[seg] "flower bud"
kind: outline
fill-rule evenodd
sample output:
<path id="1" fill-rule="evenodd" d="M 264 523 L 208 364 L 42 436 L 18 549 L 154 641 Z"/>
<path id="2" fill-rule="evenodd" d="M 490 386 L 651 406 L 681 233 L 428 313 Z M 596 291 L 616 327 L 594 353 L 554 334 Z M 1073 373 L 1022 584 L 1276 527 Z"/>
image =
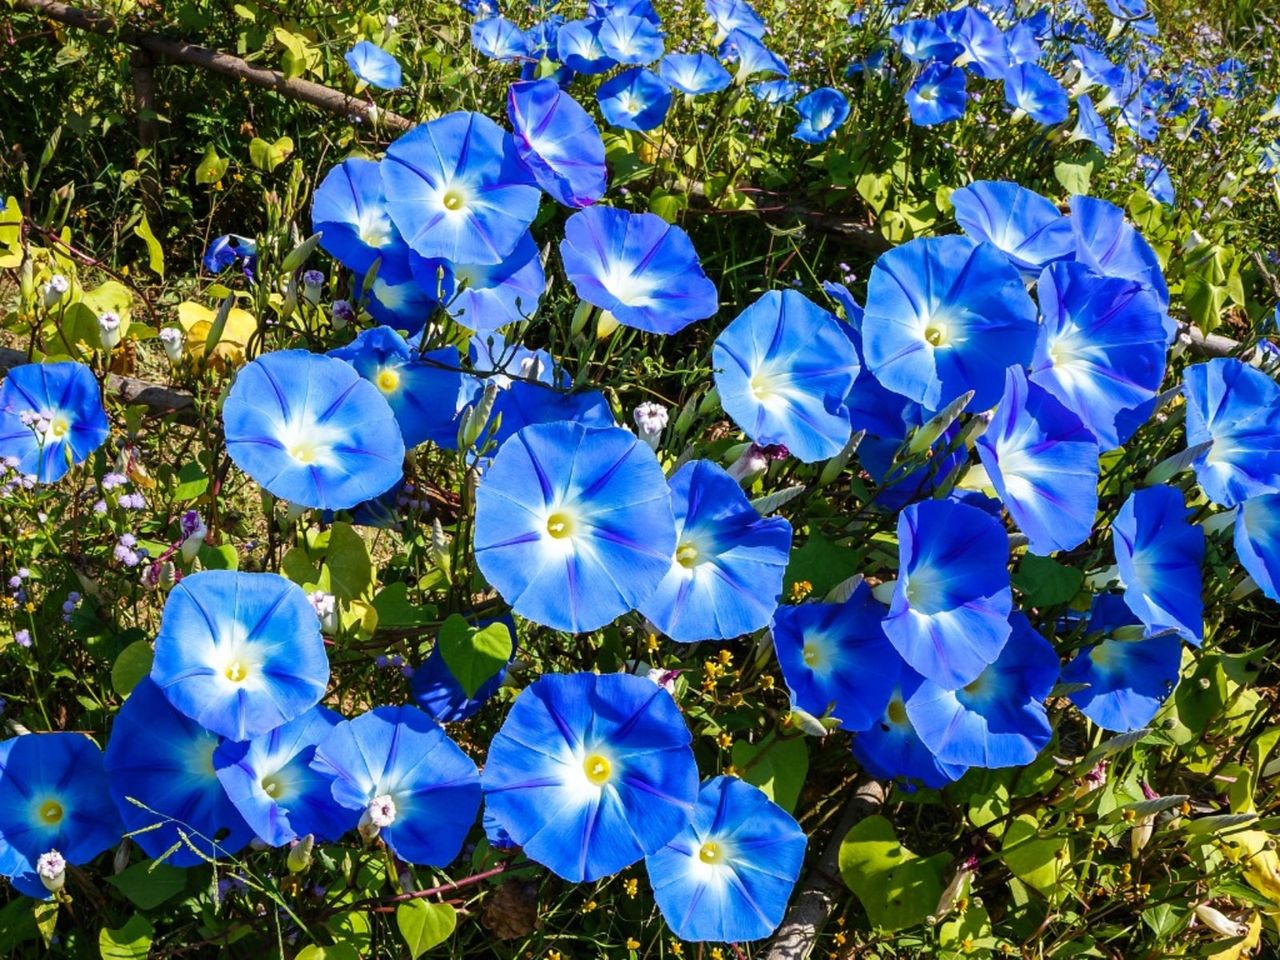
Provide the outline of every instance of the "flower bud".
<path id="1" fill-rule="evenodd" d="M 646 402 L 637 406 L 633 412 L 633 418 L 639 431 L 640 436 L 650 448 L 656 451 L 658 447 L 662 433 L 669 421 L 669 413 L 667 407 L 654 402 Z"/>
<path id="2" fill-rule="evenodd" d="M 182 358 L 184 350 L 186 337 L 181 328 L 167 327 L 161 330 L 158 336 L 167 358 L 173 364 L 178 363 Z"/>
<path id="3" fill-rule="evenodd" d="M 1206 904 L 1199 904 L 1194 909 L 1195 916 L 1210 929 L 1224 938 L 1236 938 L 1245 936 L 1248 932 L 1248 928 L 1245 924 L 1232 920 L 1216 909 Z"/>
<path id="4" fill-rule="evenodd" d="M 320 621 L 322 633 L 331 634 L 337 632 L 338 624 L 336 598 L 331 594 L 323 591 L 317 590 L 307 596 Z"/>
<path id="5" fill-rule="evenodd" d="M 356 319 L 355 309 L 349 300 L 342 299 L 331 302 L 331 321 L 335 330 L 341 331 Z"/>
<path id="6" fill-rule="evenodd" d="M 207 528 L 198 511 L 190 510 L 184 513 L 181 519 L 181 532 L 182 536 L 181 551 L 184 562 L 188 564 L 192 563 L 204 543 L 207 532 Z"/>
<path id="7" fill-rule="evenodd" d="M 293 843 L 287 855 L 287 868 L 289 872 L 297 874 L 307 872 L 312 864 L 312 857 L 315 841 L 314 835 L 309 834 Z"/>
<path id="8" fill-rule="evenodd" d="M 324 274 L 317 270 L 307 270 L 302 274 L 303 286 L 303 297 L 308 304 L 314 306 L 319 304 L 324 282 Z"/>
<path id="9" fill-rule="evenodd" d="M 36 871 L 45 889 L 52 893 L 60 891 L 65 886 L 65 873 L 67 864 L 64 858 L 57 850 L 52 849 L 38 857 Z"/>
<path id="10" fill-rule="evenodd" d="M 42 287 L 42 293 L 43 303 L 46 309 L 55 305 L 70 291 L 70 283 L 66 277 L 60 274 L 54 274 Z"/>
<path id="11" fill-rule="evenodd" d="M 102 346 L 105 350 L 110 351 L 119 344 L 123 333 L 123 327 L 120 317 L 112 311 L 106 311 L 98 316 L 99 335 Z"/>

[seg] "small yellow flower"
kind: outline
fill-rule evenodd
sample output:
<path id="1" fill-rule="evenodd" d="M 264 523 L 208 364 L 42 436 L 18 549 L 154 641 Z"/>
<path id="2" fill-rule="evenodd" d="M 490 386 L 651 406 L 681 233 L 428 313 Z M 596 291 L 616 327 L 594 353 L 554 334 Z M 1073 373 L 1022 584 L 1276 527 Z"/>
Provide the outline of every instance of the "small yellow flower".
<path id="1" fill-rule="evenodd" d="M 629 937 L 625 944 L 628 950 L 637 950 L 641 947 L 641 942 L 632 937 Z"/>
<path id="2" fill-rule="evenodd" d="M 723 960 L 723 951 L 717 947 L 711 949 L 710 956 L 710 960 Z"/>
<path id="3" fill-rule="evenodd" d="M 678 957 L 683 955 L 683 945 L 678 941 L 673 938 L 670 942 L 670 950 L 673 955 Z"/>
<path id="4" fill-rule="evenodd" d="M 590 912 L 596 909 L 598 905 L 596 901 L 592 899 L 585 904 L 582 909 L 584 913 Z"/>
<path id="5" fill-rule="evenodd" d="M 735 765 L 730 764 L 723 767 L 723 774 L 729 776 L 738 776 L 738 772 Z"/>
<path id="6" fill-rule="evenodd" d="M 767 690 L 773 690 L 775 683 L 774 677 L 771 675 L 766 675 L 761 677 L 760 684 L 762 689 Z"/>
<path id="7" fill-rule="evenodd" d="M 812 584 L 806 580 L 793 582 L 790 591 L 792 601 L 797 603 L 802 601 L 812 594 L 813 590 Z"/>
<path id="8" fill-rule="evenodd" d="M 723 649 L 719 651 L 718 656 L 719 662 L 724 665 L 732 663 L 733 656 L 731 651 L 727 649 Z"/>
<path id="9" fill-rule="evenodd" d="M 723 732 L 717 737 L 717 741 L 722 749 L 729 750 L 733 744 L 733 736 L 727 732 Z"/>
<path id="10" fill-rule="evenodd" d="M 657 650 L 659 646 L 658 638 L 655 634 L 651 633 L 647 635 L 646 645 L 648 652 L 653 652 Z"/>
<path id="11" fill-rule="evenodd" d="M 623 888 L 628 897 L 634 898 L 637 894 L 638 890 L 638 878 L 629 878 L 624 881 Z"/>
<path id="12" fill-rule="evenodd" d="M 837 946 L 844 946 L 847 941 L 847 935 L 841 931 L 836 933 L 834 939 Z"/>
<path id="13" fill-rule="evenodd" d="M 32 601 L 27 601 L 24 606 L 25 611 L 28 613 L 34 613 L 36 610 L 36 606 Z"/>

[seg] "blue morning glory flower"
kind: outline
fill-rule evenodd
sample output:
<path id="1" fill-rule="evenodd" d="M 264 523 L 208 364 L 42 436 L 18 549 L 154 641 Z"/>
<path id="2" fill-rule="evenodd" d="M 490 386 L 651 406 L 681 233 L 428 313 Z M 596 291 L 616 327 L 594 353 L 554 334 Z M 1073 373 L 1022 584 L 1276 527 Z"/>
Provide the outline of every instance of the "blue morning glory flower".
<path id="1" fill-rule="evenodd" d="M 1048 199 L 1014 183 L 1005 181 L 978 181 L 953 191 L 950 198 L 958 225 L 973 239 L 990 243 L 1002 251 L 1027 280 L 1035 279 L 1049 262 L 1074 258 L 1075 242 L 1071 224 Z"/>
<path id="2" fill-rule="evenodd" d="M 736 62 L 735 76 L 739 83 L 752 76 L 763 73 L 786 77 L 790 75 L 789 69 L 783 60 L 776 54 L 768 49 L 761 40 L 738 28 L 728 34 L 717 52 L 721 59 L 730 62 Z"/>
<path id="3" fill-rule="evenodd" d="M 410 863 L 442 867 L 455 860 L 480 808 L 480 779 L 475 764 L 424 711 L 412 706 L 382 706 L 333 727 L 316 748 L 311 764 L 317 772 L 332 779 L 332 795 L 337 804 L 357 813 L 360 833 L 367 838 L 381 837 L 396 856 Z"/>
<path id="4" fill-rule="evenodd" d="M 617 426 L 606 397 L 598 391 L 590 390 L 571 392 L 517 380 L 499 392 L 494 405 L 493 421 L 502 418 L 490 438 L 500 446 L 526 426 L 559 422 L 574 423 L 593 428 L 607 428 Z"/>
<path id="5" fill-rule="evenodd" d="M 719 39 L 735 31 L 739 31 L 758 38 L 763 38 L 767 29 L 764 21 L 746 0 L 704 0 L 703 8 L 716 25 Z"/>
<path id="6" fill-rule="evenodd" d="M 449 265 L 442 285 L 446 300 L 445 309 L 458 324 L 476 332 L 488 332 L 510 323 L 517 323 L 530 319 L 537 311 L 541 298 L 547 287 L 540 251 L 530 234 L 525 234 L 513 251 L 502 263 L 495 265 Z M 414 268 L 422 284 L 435 281 L 435 262 L 414 258 Z"/>
<path id="7" fill-rule="evenodd" d="M 987 431 L 977 439 L 978 454 L 997 493 L 1017 526 L 1028 537 L 1030 553 L 1043 555 L 1075 548 L 1091 535 L 1098 502 L 1099 444 L 1078 417 L 1041 386 L 1028 381 L 1021 368 L 1011 367 L 1006 373 L 1006 392 L 992 415 Z"/>
<path id="8" fill-rule="evenodd" d="M 917 76 L 904 96 L 912 123 L 921 126 L 931 126 L 956 120 L 963 116 L 967 107 L 966 76 L 963 69 L 938 62 L 930 64 Z"/>
<path id="9" fill-rule="evenodd" d="M 331 779 L 310 766 L 317 746 L 343 718 L 339 714 L 318 705 L 276 729 L 245 742 L 223 741 L 213 754 L 213 765 L 228 797 L 260 840 L 277 847 L 310 833 L 320 840 L 334 841 L 356 826 L 360 815 L 334 802 Z"/>
<path id="10" fill-rule="evenodd" d="M 1234 534 L 1235 549 L 1242 566 L 1266 596 L 1273 601 L 1280 602 L 1280 493 L 1259 495 L 1243 502 L 1238 509 Z"/>
<path id="11" fill-rule="evenodd" d="M 1086 91 L 1096 86 L 1100 86 L 1109 89 L 1122 83 L 1122 71 L 1104 54 L 1084 44 L 1072 44 L 1071 48 L 1073 56 L 1071 63 L 1080 73 L 1074 89 Z"/>
<path id="12" fill-rule="evenodd" d="M 1167 166 L 1160 160 L 1140 154 L 1138 158 L 1138 167 L 1143 170 L 1143 185 L 1153 198 L 1162 204 L 1173 205 L 1176 199 L 1176 192 Z"/>
<path id="13" fill-rule="evenodd" d="M 665 118 L 672 99 L 671 89 L 659 75 L 645 68 L 636 67 L 619 73 L 598 88 L 597 100 L 606 122 L 613 126 L 642 132 L 657 128 Z"/>
<path id="14" fill-rule="evenodd" d="M 961 46 L 963 52 L 957 61 L 959 65 L 971 68 L 977 75 L 989 79 L 1004 77 L 1008 62 L 1005 38 L 1001 31 L 984 12 L 973 6 L 966 6 L 941 14 L 935 19 L 950 39 Z"/>
<path id="15" fill-rule="evenodd" d="M 1106 155 L 1110 155 L 1114 149 L 1114 141 L 1109 129 L 1095 107 L 1090 97 L 1082 93 L 1076 100 L 1077 112 L 1077 124 L 1070 137 L 1071 141 L 1084 140 L 1093 144 Z"/>
<path id="16" fill-rule="evenodd" d="M 1015 611 L 1011 619 L 1013 631 L 1000 656 L 967 686 L 952 691 L 925 678 L 906 702 L 906 711 L 917 735 L 941 763 L 987 768 L 1019 766 L 1031 763 L 1053 736 L 1043 702 L 1053 688 L 1059 673 L 1059 660 L 1052 646 L 1032 628 L 1024 615 Z"/>
<path id="17" fill-rule="evenodd" d="M 1080 652 L 1064 667 L 1061 679 L 1066 684 L 1088 684 L 1087 688 L 1069 694 L 1069 698 L 1086 717 L 1105 730 L 1124 732 L 1143 728 L 1151 721 L 1179 681 L 1182 642 L 1176 635 L 1168 634 L 1138 639 L 1115 635 L 1119 629 L 1140 622 L 1132 616 L 1119 594 L 1100 594 L 1095 598 L 1088 632 L 1105 634 L 1101 642 Z"/>
<path id="18" fill-rule="evenodd" d="M 1263 494 L 1280 492 L 1280 385 L 1262 372 L 1233 358 L 1218 358 L 1188 367 L 1184 374 L 1183 392 L 1186 399 L 1186 426 L 1188 447 L 1210 442 L 1209 450 L 1198 455 L 1193 464 L 1198 482 L 1211 501 L 1231 508 L 1248 499 Z"/>
<path id="19" fill-rule="evenodd" d="M 396 90 L 402 85 L 402 72 L 398 61 L 391 55 L 370 41 L 362 40 L 353 46 L 344 56 L 347 65 L 359 80 L 371 86 L 385 90 Z"/>
<path id="20" fill-rule="evenodd" d="M 610 15 L 625 15 L 642 17 L 657 25 L 661 23 L 661 19 L 651 0 L 588 0 L 587 5 L 588 16 L 600 19 Z"/>
<path id="21" fill-rule="evenodd" d="M 478 113 L 458 111 L 417 126 L 391 144 L 381 165 L 388 212 L 409 246 L 422 257 L 464 264 L 497 264 L 510 255 L 537 215 L 540 193 L 518 155 L 513 138 L 488 117 Z"/>
<path id="22" fill-rule="evenodd" d="M 652 333 L 674 334 L 692 322 L 712 316 L 718 308 L 717 290 L 702 270 L 696 250 L 685 231 L 652 213 L 633 213 L 613 207 L 594 206 L 571 215 L 565 225 L 565 238 L 559 246 L 566 272 L 579 298 L 610 313 L 619 323 Z"/>
<path id="23" fill-rule="evenodd" d="M 1006 367 L 1026 364 L 1032 358 L 1037 332 L 1036 310 L 1016 269 L 996 247 L 959 236 L 914 239 L 881 255 L 871 271 L 862 327 L 864 359 L 884 387 L 936 411 L 971 389 L 975 394 L 967 409 L 977 411 L 991 408 L 1003 392 Z"/>
<path id="24" fill-rule="evenodd" d="M 810 92 L 797 103 L 795 108 L 800 116 L 800 121 L 792 135 L 796 139 L 811 143 L 820 143 L 829 139 L 847 120 L 850 112 L 850 104 L 844 94 L 830 87 L 823 87 Z"/>
<path id="25" fill-rule="evenodd" d="M 218 237 L 211 241 L 202 258 L 202 264 L 207 273 L 218 274 L 235 264 L 241 265 L 250 280 L 257 263 L 257 251 L 255 239 L 233 234 L 226 234 Z"/>
<path id="26" fill-rule="evenodd" d="M 0 742 L 0 872 L 11 875 L 21 890 L 43 899 L 49 893 L 35 874 L 39 858 L 55 850 L 68 865 L 83 865 L 119 841 L 123 828 L 115 807 L 105 800 L 109 786 L 100 748 L 81 733 L 58 732 L 20 735 Z"/>
<path id="27" fill-rule="evenodd" d="M 905 506 L 898 519 L 899 571 L 884 629 L 890 641 L 912 668 L 945 689 L 956 689 L 972 682 L 998 657 L 1010 634 L 1011 589 L 1007 565 L 1009 550 L 1006 532 L 994 518 L 976 507 L 945 500 L 929 500 Z"/>
<path id="28" fill-rule="evenodd" d="M 312 230 L 321 233 L 320 246 L 362 279 L 376 260 L 380 260 L 377 276 L 390 283 L 403 283 L 410 278 L 408 250 L 387 212 L 379 163 L 359 158 L 350 158 L 333 167 L 314 193 L 312 209 Z"/>
<path id="29" fill-rule="evenodd" d="M 667 574 L 637 609 L 663 633 L 679 643 L 734 638 L 768 625 L 777 605 L 790 550 L 792 528 L 782 517 L 760 517 L 737 481 L 718 465 L 708 460 L 695 460 L 685 464 L 669 481 L 677 535 L 676 547 Z"/>
<path id="30" fill-rule="evenodd" d="M 588 206 L 603 197 L 607 186 L 604 145 L 595 123 L 581 106 L 552 79 L 512 84 L 508 92 L 508 116 L 512 125 L 517 153 L 541 188 L 562 205 L 573 207 Z"/>
<path id="31" fill-rule="evenodd" d="M 715 381 L 724 410 L 747 436 L 761 446 L 779 444 L 803 462 L 814 462 L 835 456 L 844 448 L 852 433 L 846 404 L 859 371 L 858 353 L 839 320 L 797 291 L 767 291 L 727 326 L 715 340 L 712 354 Z"/>
<path id="32" fill-rule="evenodd" d="M 374 385 L 390 406 L 401 432 L 405 448 L 411 449 L 429 440 L 446 449 L 454 449 L 462 410 L 474 395 L 476 388 L 474 379 L 462 373 L 457 348 L 447 347 L 421 354 L 393 330 L 381 326 L 362 331 L 351 344 L 331 351 L 330 355 L 349 363 L 360 376 Z"/>
<path id="33" fill-rule="evenodd" d="M 557 51 L 560 59 L 566 66 L 583 75 L 592 75 L 606 72 L 616 65 L 605 51 L 599 40 L 600 19 L 570 21 L 561 26 L 557 36 Z"/>
<path id="34" fill-rule="evenodd" d="M 1158 256 L 1137 230 L 1126 221 L 1123 210 L 1107 201 L 1075 194 L 1069 201 L 1071 223 L 1076 235 L 1076 260 L 1099 274 L 1133 280 L 1142 283 L 1152 289 L 1163 309 L 1168 310 L 1169 294 Z M 1175 336 L 1176 326 L 1167 319 L 1166 326 L 1169 342 Z"/>
<path id="35" fill-rule="evenodd" d="M 646 857 L 646 867 L 657 905 L 672 931 L 682 941 L 742 942 L 761 939 L 771 934 L 781 922 L 804 859 L 807 837 L 791 815 L 770 800 L 760 789 L 736 777 L 720 776 L 703 783 L 691 821 L 659 850 Z"/>
<path id="36" fill-rule="evenodd" d="M 500 668 L 496 674 L 484 682 L 472 697 L 468 697 L 463 687 L 448 666 L 437 643 L 427 658 L 413 673 L 411 687 L 413 701 L 441 724 L 459 722 L 475 714 L 489 698 L 495 694 L 506 676 L 507 666 Z M 516 654 L 516 637 L 514 621 L 508 616 L 499 620 L 509 629 L 512 645 L 512 661 Z M 482 628 L 490 624 L 482 621 L 478 626 Z"/>
<path id="37" fill-rule="evenodd" d="M 1152 634 L 1170 630 L 1197 646 L 1203 638 L 1202 567 L 1206 547 L 1203 528 L 1190 523 L 1181 491 L 1167 486 L 1154 486 L 1135 490 L 1120 509 L 1112 526 L 1113 544 L 1126 604 Z"/>
<path id="38" fill-rule="evenodd" d="M 127 831 L 150 858 L 162 858 L 173 867 L 201 866 L 209 857 L 232 856 L 241 850 L 254 835 L 232 803 L 217 776 L 212 759 L 221 739 L 175 708 L 151 678 L 144 678 L 132 691 L 114 719 L 104 758 L 110 793 Z"/>
<path id="39" fill-rule="evenodd" d="M 889 31 L 890 39 L 897 44 L 901 54 L 913 63 L 927 63 L 935 60 L 950 64 L 963 53 L 963 47 L 949 37 L 934 19 L 911 19 L 892 26 Z"/>
<path id="40" fill-rule="evenodd" d="M 714 93 L 726 89 L 732 82 L 732 77 L 716 59 L 705 53 L 668 54 L 659 65 L 659 74 L 670 85 L 692 96 Z"/>
<path id="41" fill-rule="evenodd" d="M 626 14 L 612 13 L 601 20 L 598 36 L 599 42 L 605 53 L 619 65 L 645 65 L 653 62 L 662 56 L 664 49 L 663 36 L 657 25 L 642 17 Z"/>
<path id="42" fill-rule="evenodd" d="M 776 655 L 794 705 L 819 718 L 830 712 L 847 731 L 867 730 L 883 713 L 901 672 L 901 659 L 884 634 L 882 623 L 885 609 L 862 582 L 845 603 L 813 603 L 778 607 L 773 617 L 772 634 Z"/>
<path id="43" fill-rule="evenodd" d="M 240 370 L 224 404 L 223 415 L 228 452 L 234 462 L 273 495 L 305 507 L 344 510 L 387 491 L 401 477 L 405 446 L 393 412 L 381 392 L 344 361 L 299 350 L 267 352 Z"/>
<path id="44" fill-rule="evenodd" d="M 470 37 L 472 46 L 485 57 L 501 62 L 517 62 L 532 58 L 530 37 L 514 23 L 501 16 L 494 16 L 473 22 L 470 28 Z"/>
<path id="45" fill-rule="evenodd" d="M 1037 30 L 1029 23 L 1025 21 L 1017 24 L 1005 34 L 1006 53 L 1010 64 L 1014 65 L 1026 62 L 1038 62 L 1043 53 L 1040 43 L 1037 39 Z"/>
<path id="46" fill-rule="evenodd" d="M 902 781 L 909 792 L 918 783 L 930 788 L 940 788 L 962 777 L 967 768 L 962 765 L 944 763 L 936 758 L 916 733 L 906 709 L 906 703 L 924 681 L 917 673 L 898 659 L 899 675 L 890 686 L 887 706 L 871 726 L 854 737 L 852 747 L 853 756 L 866 771 L 878 779 Z"/>
<path id="47" fill-rule="evenodd" d="M 301 588 L 278 574 L 207 570 L 184 578 L 167 596 L 150 676 L 174 706 L 216 734 L 242 741 L 262 735 L 313 707 L 323 695 L 329 678 L 329 665 L 315 612 Z"/>
<path id="48" fill-rule="evenodd" d="M 1011 67 L 1004 73 L 1005 97 L 1008 104 L 1025 113 L 1042 125 L 1050 126 L 1065 122 L 1069 112 L 1069 100 L 1066 90 L 1046 70 L 1034 63 L 1023 63 Z"/>
<path id="49" fill-rule="evenodd" d="M 614 427 L 598 429 L 562 422 L 525 427 L 501 447 L 477 489 L 474 543 L 477 564 L 486 578 L 519 615 L 554 629 L 578 633 L 602 627 L 649 596 L 667 573 L 676 546 L 670 493 L 653 452 L 629 431 Z"/>
<path id="50" fill-rule="evenodd" d="M 426 321 L 439 305 L 439 294 L 444 284 L 437 280 L 436 268 L 443 267 L 446 282 L 452 275 L 444 261 L 426 261 L 409 251 L 406 261 L 411 275 L 416 277 L 403 282 L 389 283 L 380 277 L 375 279 L 364 306 L 376 321 L 392 329 L 405 331 L 409 336 L 415 336 L 422 331 Z"/>
<path id="51" fill-rule="evenodd" d="M 100 388 L 90 369 L 81 362 L 64 362 L 23 364 L 10 369 L 0 389 L 0 459 L 14 458 L 18 461 L 15 469 L 21 474 L 35 477 L 39 483 L 52 483 L 62 478 L 72 465 L 85 461 L 109 436 L 109 423 L 102 403 Z"/>
<path id="52" fill-rule="evenodd" d="M 1151 289 L 1135 281 L 1101 276 L 1080 263 L 1055 263 L 1045 270 L 1036 287 L 1043 319 L 1030 368 L 1029 379 L 1050 392 L 1081 419 L 1106 451 L 1127 441 L 1135 425 L 1124 414 L 1137 410 L 1154 397 L 1164 377 L 1167 352 L 1164 312 Z"/>
<path id="53" fill-rule="evenodd" d="M 781 79 L 753 83 L 750 88 L 753 96 L 759 101 L 768 105 L 777 105 L 790 102 L 799 95 L 801 88 L 799 84 L 793 81 Z"/>
<path id="54" fill-rule="evenodd" d="M 520 693 L 490 747 L 483 775 L 486 810 L 523 850 L 524 854 L 570 882 L 589 882 L 614 873 L 661 848 L 689 824 L 698 795 L 698 775 L 687 726 L 670 694 L 648 679 L 624 673 L 602 674 L 545 674 Z"/>

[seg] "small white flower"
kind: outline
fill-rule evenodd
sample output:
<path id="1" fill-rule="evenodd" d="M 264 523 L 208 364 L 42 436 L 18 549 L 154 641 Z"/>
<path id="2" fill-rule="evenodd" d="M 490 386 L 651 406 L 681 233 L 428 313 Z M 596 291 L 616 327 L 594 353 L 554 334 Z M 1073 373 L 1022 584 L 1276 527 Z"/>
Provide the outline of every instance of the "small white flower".
<path id="1" fill-rule="evenodd" d="M 56 849 L 52 849 L 38 857 L 36 870 L 44 887 L 51 892 L 56 892 L 62 889 L 65 883 L 66 860 Z"/>
<path id="2" fill-rule="evenodd" d="M 173 327 L 166 327 L 161 330 L 158 336 L 167 357 L 171 363 L 177 363 L 182 357 L 186 338 L 184 333 L 181 329 Z"/>
<path id="3" fill-rule="evenodd" d="M 382 828 L 389 827 L 395 822 L 397 811 L 395 803 L 392 797 L 384 794 L 376 797 L 370 801 L 362 816 L 357 829 L 367 840 L 373 840 L 378 836 Z"/>
<path id="4" fill-rule="evenodd" d="M 323 591 L 317 590 L 307 596 L 321 623 L 322 632 L 329 633 L 336 631 L 338 624 L 336 599 L 334 595 Z"/>
<path id="5" fill-rule="evenodd" d="M 669 421 L 669 413 L 666 407 L 655 402 L 645 402 L 636 407 L 633 413 L 633 417 L 641 437 L 652 449 L 656 450 L 662 433 Z"/>
<path id="6" fill-rule="evenodd" d="M 60 274 L 55 274 L 42 286 L 43 301 L 46 308 L 56 305 L 70 290 L 70 283 L 66 277 Z"/>
<path id="7" fill-rule="evenodd" d="M 395 29 L 399 24 L 399 18 L 394 14 L 388 14 L 385 20 L 386 26 L 391 29 Z"/>
<path id="8" fill-rule="evenodd" d="M 123 326 L 120 318 L 115 312 L 107 311 L 99 315 L 98 320 L 100 338 L 103 348 L 109 351 L 119 344 L 123 333 Z"/>

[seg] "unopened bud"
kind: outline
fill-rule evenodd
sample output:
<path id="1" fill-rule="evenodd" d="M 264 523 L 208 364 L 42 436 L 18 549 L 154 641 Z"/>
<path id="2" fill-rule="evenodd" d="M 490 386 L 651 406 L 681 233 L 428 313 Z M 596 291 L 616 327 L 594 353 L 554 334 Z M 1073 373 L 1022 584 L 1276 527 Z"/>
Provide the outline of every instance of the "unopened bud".
<path id="1" fill-rule="evenodd" d="M 652 450 L 657 450 L 662 433 L 669 421 L 669 413 L 667 407 L 654 402 L 646 402 L 637 406 L 633 413 L 633 418 L 639 431 L 639 435 Z"/>
<path id="2" fill-rule="evenodd" d="M 183 355 L 186 337 L 184 332 L 180 328 L 168 327 L 161 330 L 158 336 L 167 358 L 171 363 L 175 364 L 179 362 Z"/>
<path id="3" fill-rule="evenodd" d="M 1206 904 L 1199 904 L 1194 909 L 1195 916 L 1210 929 L 1224 938 L 1236 938 L 1245 936 L 1248 932 L 1248 928 L 1245 924 L 1232 920 L 1216 909 Z"/>
<path id="4" fill-rule="evenodd" d="M 294 843 L 290 848 L 287 857 L 287 868 L 289 872 L 297 874 L 306 872 L 312 864 L 312 857 L 315 841 L 314 835 L 309 834 Z"/>
<path id="5" fill-rule="evenodd" d="M 36 871 L 44 887 L 51 893 L 55 893 L 61 890 L 65 884 L 65 873 L 67 864 L 64 858 L 57 850 L 52 849 L 38 857 Z"/>
<path id="6" fill-rule="evenodd" d="M 123 325 L 120 317 L 112 311 L 108 311 L 99 315 L 98 320 L 100 342 L 104 349 L 109 351 L 119 344 L 123 334 Z"/>

